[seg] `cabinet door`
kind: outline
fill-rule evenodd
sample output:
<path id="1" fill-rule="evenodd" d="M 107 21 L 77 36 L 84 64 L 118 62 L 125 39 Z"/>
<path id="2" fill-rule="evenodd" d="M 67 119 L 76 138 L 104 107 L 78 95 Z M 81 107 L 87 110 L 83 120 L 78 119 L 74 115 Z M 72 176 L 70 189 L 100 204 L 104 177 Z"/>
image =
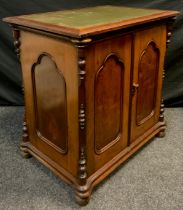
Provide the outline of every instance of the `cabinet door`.
<path id="1" fill-rule="evenodd" d="M 141 138 L 142 135 L 146 135 L 146 131 L 152 128 L 159 120 L 160 105 L 161 101 L 162 83 L 163 70 L 165 49 L 166 45 L 166 28 L 163 24 L 162 26 L 158 26 L 136 32 L 134 38 L 134 59 L 132 89 L 132 99 L 131 122 L 131 142 Z"/>
<path id="2" fill-rule="evenodd" d="M 127 35 L 122 37 L 98 42 L 90 46 L 87 53 L 86 64 L 86 96 L 87 136 L 87 149 L 88 173 L 89 175 L 100 168 L 106 163 L 122 151 L 128 145 L 128 125 L 129 103 L 130 74 L 131 58 L 131 35 Z"/>

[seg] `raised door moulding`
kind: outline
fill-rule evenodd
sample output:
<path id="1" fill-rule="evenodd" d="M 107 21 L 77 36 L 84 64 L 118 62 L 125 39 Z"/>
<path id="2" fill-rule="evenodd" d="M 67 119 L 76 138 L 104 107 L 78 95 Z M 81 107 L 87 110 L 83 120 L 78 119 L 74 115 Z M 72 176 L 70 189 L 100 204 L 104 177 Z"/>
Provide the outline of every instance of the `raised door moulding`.
<path id="1" fill-rule="evenodd" d="M 94 120 L 95 128 L 94 134 L 95 150 L 96 154 L 100 154 L 114 145 L 120 139 L 122 130 L 121 131 L 122 123 L 122 109 L 124 77 L 124 64 L 115 53 L 110 53 L 105 59 L 102 65 L 97 72 L 95 79 L 94 90 Z"/>
<path id="2" fill-rule="evenodd" d="M 42 53 L 38 58 L 37 62 L 33 64 L 32 69 L 32 75 L 33 87 L 34 99 L 36 127 L 36 132 L 39 138 L 61 153 L 66 154 L 68 149 L 68 139 L 67 116 L 67 110 L 66 87 L 66 83 L 63 74 L 59 71 L 55 62 L 50 55 L 46 53 Z"/>
<path id="3" fill-rule="evenodd" d="M 140 56 L 138 68 L 138 82 L 139 86 L 137 90 L 137 94 L 136 113 L 136 124 L 139 126 L 146 122 L 149 119 L 154 115 L 154 111 L 156 99 L 157 89 L 157 82 L 159 67 L 159 53 L 160 55 L 159 49 L 154 41 L 150 41 L 147 45 L 145 49 L 143 51 Z"/>

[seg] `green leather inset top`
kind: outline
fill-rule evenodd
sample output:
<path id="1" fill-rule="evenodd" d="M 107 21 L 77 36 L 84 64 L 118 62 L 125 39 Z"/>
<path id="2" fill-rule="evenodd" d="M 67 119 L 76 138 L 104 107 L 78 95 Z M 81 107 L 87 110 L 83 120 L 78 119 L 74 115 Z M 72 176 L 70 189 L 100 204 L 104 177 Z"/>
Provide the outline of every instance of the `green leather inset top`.
<path id="1" fill-rule="evenodd" d="M 98 25 L 102 25 L 106 24 L 113 23 L 125 20 L 128 20 L 141 17 L 159 13 L 163 12 L 161 10 L 147 9 L 134 8 L 117 6 L 111 6 L 107 5 L 109 6 L 101 6 L 86 8 L 70 10 L 52 12 L 36 14 L 19 16 L 22 18 L 26 20 L 30 20 L 37 21 L 41 23 L 53 24 L 54 25 L 60 26 L 64 26 L 72 28 L 80 29 Z"/>

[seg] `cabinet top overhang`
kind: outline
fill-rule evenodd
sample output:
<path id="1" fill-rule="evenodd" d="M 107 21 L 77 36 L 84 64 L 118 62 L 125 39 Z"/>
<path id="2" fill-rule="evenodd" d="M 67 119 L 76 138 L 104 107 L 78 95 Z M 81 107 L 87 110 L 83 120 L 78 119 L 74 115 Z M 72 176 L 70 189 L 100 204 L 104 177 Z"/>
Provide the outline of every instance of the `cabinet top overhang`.
<path id="1" fill-rule="evenodd" d="M 17 16 L 4 18 L 4 21 L 14 25 L 22 26 L 35 29 L 49 32 L 78 38 L 93 35 L 125 28 L 137 25 L 167 18 L 176 16 L 180 13 L 176 11 L 159 10 L 153 9 L 145 9 L 128 7 L 105 5 L 107 6 L 100 6 L 69 10 L 51 12 L 34 14 L 28 15 Z"/>

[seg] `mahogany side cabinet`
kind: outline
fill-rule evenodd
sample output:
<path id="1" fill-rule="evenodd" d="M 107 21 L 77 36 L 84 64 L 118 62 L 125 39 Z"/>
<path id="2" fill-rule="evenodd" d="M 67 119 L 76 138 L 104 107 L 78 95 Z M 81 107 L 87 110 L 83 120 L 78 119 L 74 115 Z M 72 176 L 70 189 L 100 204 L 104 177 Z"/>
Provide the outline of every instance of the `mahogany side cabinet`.
<path id="1" fill-rule="evenodd" d="M 23 140 L 20 147 L 22 155 L 27 158 L 33 156 L 45 165 L 63 180 L 72 185 L 75 191 L 76 201 L 81 205 L 85 205 L 89 200 L 92 189 L 122 163 L 146 143 L 155 136 L 163 137 L 165 133 L 164 108 L 162 97 L 162 85 L 164 74 L 164 58 L 167 44 L 170 40 L 172 25 L 179 12 L 105 5 L 94 7 L 11 17 L 3 19 L 12 26 L 16 51 L 21 63 L 22 69 L 25 100 L 25 119 L 23 125 Z"/>

